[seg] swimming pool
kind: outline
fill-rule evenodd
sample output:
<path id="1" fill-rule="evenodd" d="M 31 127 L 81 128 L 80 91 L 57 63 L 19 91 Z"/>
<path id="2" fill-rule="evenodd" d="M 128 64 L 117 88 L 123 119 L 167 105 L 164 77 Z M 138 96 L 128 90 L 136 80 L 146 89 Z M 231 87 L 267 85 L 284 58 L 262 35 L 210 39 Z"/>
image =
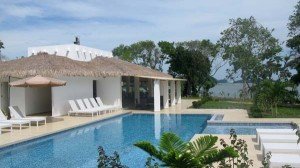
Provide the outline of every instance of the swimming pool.
<path id="1" fill-rule="evenodd" d="M 24 168 L 35 167 L 44 167 L 42 168 L 53 167 L 57 168 L 60 167 L 96 167 L 98 154 L 97 149 L 99 145 L 103 146 L 107 153 L 111 154 L 116 150 L 120 155 L 122 163 L 130 167 L 135 168 L 144 167 L 148 155 L 139 149 L 133 146 L 134 143 L 141 140 L 145 140 L 157 143 L 162 133 L 168 131 L 174 132 L 185 140 L 189 140 L 197 133 L 202 133 L 206 126 L 207 122 L 211 117 L 211 115 L 206 115 L 186 114 L 182 115 L 176 114 L 165 115 L 141 114 L 130 114 L 113 118 L 63 132 L 7 147 L 0 150 L 0 167 L 20 167 Z"/>
<path id="2" fill-rule="evenodd" d="M 287 123 L 229 123 L 223 122 L 225 123 L 208 123 L 206 128 L 203 130 L 203 134 L 229 134 L 229 133 L 231 129 L 235 129 L 236 133 L 242 135 L 255 135 L 256 133 L 256 128 L 266 128 L 270 129 L 291 128 L 291 124 Z"/>

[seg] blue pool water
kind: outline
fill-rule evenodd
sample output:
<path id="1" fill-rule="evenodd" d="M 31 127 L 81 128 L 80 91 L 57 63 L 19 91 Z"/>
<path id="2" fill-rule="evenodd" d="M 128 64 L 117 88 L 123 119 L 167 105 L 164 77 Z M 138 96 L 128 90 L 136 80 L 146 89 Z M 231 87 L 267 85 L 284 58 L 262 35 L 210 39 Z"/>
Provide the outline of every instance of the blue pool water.
<path id="1" fill-rule="evenodd" d="M 256 128 L 267 128 L 269 129 L 291 128 L 291 124 L 285 123 L 209 123 L 205 129 L 203 130 L 203 134 L 229 134 L 229 133 L 231 129 L 235 129 L 236 133 L 242 135 L 255 135 L 256 133 Z"/>
<path id="2" fill-rule="evenodd" d="M 70 168 L 75 167 L 96 167 L 98 154 L 97 149 L 99 145 L 103 146 L 107 153 L 111 154 L 116 150 L 120 155 L 122 163 L 130 167 L 135 168 L 144 167 L 148 155 L 132 145 L 137 141 L 146 140 L 156 144 L 162 133 L 166 131 L 171 131 L 177 134 L 185 140 L 189 140 L 194 134 L 202 132 L 206 126 L 206 121 L 211 118 L 211 115 L 168 115 L 134 114 L 121 116 L 92 124 L 53 135 L 26 142 L 9 147 L 0 149 L 0 167 L 3 168 L 7 167 L 16 168 L 20 167 L 25 168 L 40 167 L 44 168 L 51 167 L 59 168 L 60 167 L 66 167 Z"/>

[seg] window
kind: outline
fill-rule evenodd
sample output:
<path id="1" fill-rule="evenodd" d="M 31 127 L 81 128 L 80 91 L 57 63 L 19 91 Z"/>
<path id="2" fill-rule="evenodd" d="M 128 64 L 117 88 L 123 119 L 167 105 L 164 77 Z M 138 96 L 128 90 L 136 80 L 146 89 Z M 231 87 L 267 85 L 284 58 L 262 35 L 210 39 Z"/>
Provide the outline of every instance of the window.
<path id="1" fill-rule="evenodd" d="M 97 97 L 97 81 L 95 80 L 93 80 L 93 96 L 94 98 Z"/>

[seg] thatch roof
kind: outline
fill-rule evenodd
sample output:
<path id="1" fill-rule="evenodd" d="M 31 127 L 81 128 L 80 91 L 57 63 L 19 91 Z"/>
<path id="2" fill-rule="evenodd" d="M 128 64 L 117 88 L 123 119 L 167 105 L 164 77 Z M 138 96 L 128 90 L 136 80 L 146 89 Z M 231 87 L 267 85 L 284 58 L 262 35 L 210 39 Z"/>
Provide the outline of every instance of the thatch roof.
<path id="1" fill-rule="evenodd" d="M 168 80 L 172 80 L 173 78 L 171 75 L 154 70 L 114 58 L 101 57 L 97 57 L 89 62 L 78 61 L 67 58 L 62 56 L 50 55 L 46 53 L 40 53 L 37 55 L 23 58 L 4 62 L 0 62 L 0 79 L 7 79 L 10 75 L 10 77 L 14 77 L 21 78 L 39 75 L 51 77 L 77 76 L 84 77 L 102 77 L 125 76 L 134 76 L 150 78 L 155 78 Z"/>

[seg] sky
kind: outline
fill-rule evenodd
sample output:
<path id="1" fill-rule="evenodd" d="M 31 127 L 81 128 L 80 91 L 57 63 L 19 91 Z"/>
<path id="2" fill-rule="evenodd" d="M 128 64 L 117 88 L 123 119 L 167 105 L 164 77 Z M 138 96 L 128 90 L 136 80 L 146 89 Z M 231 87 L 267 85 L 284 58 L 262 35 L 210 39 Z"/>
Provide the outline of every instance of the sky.
<path id="1" fill-rule="evenodd" d="M 156 42 L 163 40 L 170 41 L 181 41 L 209 39 L 215 43 L 220 37 L 220 32 L 228 27 L 229 19 L 238 17 L 247 18 L 253 16 L 264 26 L 275 29 L 273 35 L 282 42 L 286 41 L 288 32 L 287 28 L 288 18 L 292 13 L 298 0 L 147 0 L 86 0 L 82 1 L 72 0 L 45 0 L 41 1 L 19 0 L 1 0 L 0 7 L 0 40 L 4 42 L 5 48 L 2 53 L 11 59 L 18 57 L 27 55 L 27 48 L 34 46 L 68 44 L 73 42 L 75 36 L 79 36 L 82 45 L 97 48 L 104 50 L 111 50 L 120 44 L 130 44 L 142 40 L 152 40 Z M 218 80 L 225 78 L 227 65 L 218 71 L 215 76 Z"/>

